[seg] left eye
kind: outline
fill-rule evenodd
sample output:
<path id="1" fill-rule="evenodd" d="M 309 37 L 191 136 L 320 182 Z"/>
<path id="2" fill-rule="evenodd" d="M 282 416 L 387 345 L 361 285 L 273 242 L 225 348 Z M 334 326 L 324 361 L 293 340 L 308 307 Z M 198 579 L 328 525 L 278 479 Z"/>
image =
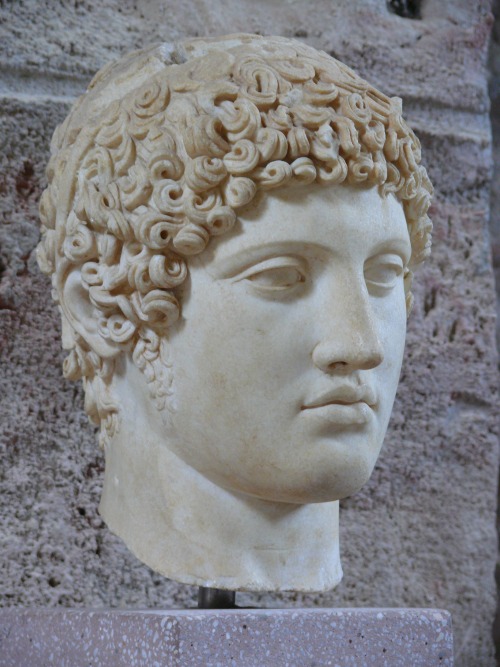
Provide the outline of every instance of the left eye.
<path id="1" fill-rule="evenodd" d="M 288 266 L 283 266 L 263 270 L 246 276 L 246 279 L 252 283 L 257 287 L 266 290 L 283 290 L 291 288 L 300 283 L 303 283 L 305 279 L 303 275 L 297 268 Z"/>
<path id="2" fill-rule="evenodd" d="M 380 258 L 375 261 L 371 261 L 366 264 L 364 273 L 367 284 L 376 288 L 387 289 L 394 287 L 403 273 L 404 268 L 402 261 L 399 257 L 392 257 L 388 258 Z"/>

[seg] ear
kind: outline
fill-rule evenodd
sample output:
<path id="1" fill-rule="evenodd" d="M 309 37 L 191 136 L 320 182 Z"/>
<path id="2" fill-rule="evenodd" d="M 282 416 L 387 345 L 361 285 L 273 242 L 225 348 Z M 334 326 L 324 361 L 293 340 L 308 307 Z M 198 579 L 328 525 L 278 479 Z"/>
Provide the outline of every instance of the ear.
<path id="1" fill-rule="evenodd" d="M 121 350 L 115 342 L 104 338 L 100 333 L 98 327 L 98 321 L 95 315 L 95 308 L 89 298 L 88 290 L 83 286 L 80 269 L 74 268 L 69 273 L 64 284 L 63 292 L 60 296 L 60 301 L 62 313 L 63 333 L 63 348 L 73 347 L 72 330 L 76 331 L 101 358 L 111 358 L 119 354 Z"/>

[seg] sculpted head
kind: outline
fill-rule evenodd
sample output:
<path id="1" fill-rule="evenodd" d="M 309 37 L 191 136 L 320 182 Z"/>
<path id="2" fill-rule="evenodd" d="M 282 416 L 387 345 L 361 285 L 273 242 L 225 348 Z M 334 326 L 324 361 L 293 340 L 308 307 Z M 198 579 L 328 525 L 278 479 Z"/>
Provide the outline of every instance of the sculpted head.
<path id="1" fill-rule="evenodd" d="M 403 352 L 406 315 L 411 306 L 411 271 L 428 255 L 431 225 L 427 214 L 432 188 L 421 162 L 419 140 L 401 117 L 401 100 L 386 97 L 338 61 L 303 44 L 282 38 L 237 35 L 211 40 L 194 40 L 169 48 L 163 45 L 133 53 L 100 71 L 54 135 L 48 185 L 41 202 L 43 237 L 39 247 L 39 266 L 53 277 L 53 292 L 62 313 L 66 377 L 84 380 L 86 412 L 101 428 L 101 442 L 111 460 L 113 443 L 144 427 L 155 448 L 166 449 L 204 479 L 230 492 L 271 502 L 303 504 L 334 501 L 357 490 L 369 477 L 384 437 L 395 394 Z"/>

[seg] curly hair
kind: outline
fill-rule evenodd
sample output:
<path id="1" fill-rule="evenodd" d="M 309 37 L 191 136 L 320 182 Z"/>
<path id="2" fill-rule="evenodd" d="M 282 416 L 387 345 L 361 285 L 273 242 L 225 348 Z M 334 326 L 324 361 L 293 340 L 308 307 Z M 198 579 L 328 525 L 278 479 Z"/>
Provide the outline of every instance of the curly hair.
<path id="1" fill-rule="evenodd" d="M 54 299 L 60 302 L 67 274 L 77 266 L 96 314 L 100 336 L 132 354 L 133 360 L 145 374 L 158 407 L 162 408 L 171 389 L 166 334 L 181 312 L 176 290 L 188 276 L 187 257 L 202 252 L 211 238 L 229 231 L 236 221 L 236 211 L 250 202 L 259 190 L 271 190 L 292 183 L 349 184 L 364 187 L 377 187 L 382 198 L 392 192 L 403 205 L 412 247 L 411 260 L 404 276 L 408 311 L 411 306 L 411 270 L 429 254 L 431 225 L 427 213 L 433 188 L 421 163 L 420 143 L 401 115 L 401 99 L 386 97 L 336 59 L 305 45 L 285 38 L 236 35 L 211 40 L 197 39 L 172 47 L 162 45 L 135 52 L 101 70 L 54 135 L 47 172 L 49 184 L 39 204 L 44 233 L 37 254 L 42 271 L 52 274 Z M 101 441 L 105 443 L 116 430 L 118 409 L 108 389 L 115 362 L 103 359 L 73 330 L 63 373 L 71 379 L 83 378 L 88 416 L 102 426 Z"/>

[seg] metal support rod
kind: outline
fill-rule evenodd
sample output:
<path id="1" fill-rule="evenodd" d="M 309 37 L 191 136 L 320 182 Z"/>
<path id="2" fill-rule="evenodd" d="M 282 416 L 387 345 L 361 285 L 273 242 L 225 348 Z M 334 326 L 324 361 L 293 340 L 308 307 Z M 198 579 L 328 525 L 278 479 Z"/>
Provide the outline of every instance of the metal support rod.
<path id="1" fill-rule="evenodd" d="M 198 593 L 198 608 L 203 609 L 222 609 L 235 608 L 235 591 L 225 590 L 213 588 L 200 587 Z"/>

